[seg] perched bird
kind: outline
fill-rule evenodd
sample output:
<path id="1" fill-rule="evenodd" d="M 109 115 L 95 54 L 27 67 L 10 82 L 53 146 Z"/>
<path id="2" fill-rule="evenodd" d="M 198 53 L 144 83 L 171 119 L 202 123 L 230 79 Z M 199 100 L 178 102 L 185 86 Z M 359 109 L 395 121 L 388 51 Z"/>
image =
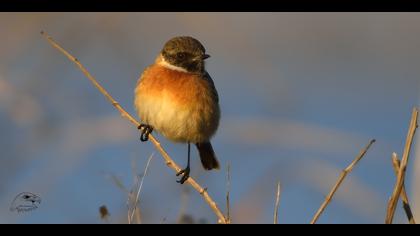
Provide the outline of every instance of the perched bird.
<path id="1" fill-rule="evenodd" d="M 205 59 L 210 57 L 203 46 L 197 39 L 187 36 L 173 37 L 166 43 L 153 64 L 145 69 L 136 85 L 134 104 L 142 123 L 139 127 L 141 131 L 141 141 L 147 141 L 150 133 L 155 130 L 171 141 L 184 143 L 188 143 L 188 158 L 187 167 L 179 172 L 176 176 L 183 175 L 178 182 L 182 184 L 188 179 L 190 172 L 190 143 L 196 144 L 203 167 L 207 170 L 219 169 L 219 164 L 211 144 L 210 140 L 217 130 L 220 119 L 220 111 L 218 94 L 212 79 L 205 69 Z"/>

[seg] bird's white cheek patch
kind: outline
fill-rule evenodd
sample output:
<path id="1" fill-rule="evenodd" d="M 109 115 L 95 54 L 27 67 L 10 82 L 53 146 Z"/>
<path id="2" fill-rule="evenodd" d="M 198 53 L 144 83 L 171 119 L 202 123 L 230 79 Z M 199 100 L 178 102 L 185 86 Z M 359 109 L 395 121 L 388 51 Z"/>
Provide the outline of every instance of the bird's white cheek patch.
<path id="1" fill-rule="evenodd" d="M 166 68 L 177 71 L 184 72 L 188 72 L 187 70 L 181 67 L 175 66 L 166 61 L 163 57 L 162 58 L 159 62 L 160 65 Z"/>

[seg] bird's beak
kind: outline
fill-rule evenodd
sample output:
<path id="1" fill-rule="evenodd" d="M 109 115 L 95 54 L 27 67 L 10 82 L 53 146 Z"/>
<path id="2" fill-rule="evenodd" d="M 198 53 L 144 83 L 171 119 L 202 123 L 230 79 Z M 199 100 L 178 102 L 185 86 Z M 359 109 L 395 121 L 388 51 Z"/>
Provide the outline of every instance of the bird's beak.
<path id="1" fill-rule="evenodd" d="M 37 199 L 34 199 L 30 202 L 35 203 L 41 204 L 41 199 L 39 198 L 35 198 Z"/>
<path id="2" fill-rule="evenodd" d="M 204 55 L 200 55 L 194 58 L 193 61 L 202 61 L 210 57 L 210 55 L 206 54 L 202 54 Z"/>

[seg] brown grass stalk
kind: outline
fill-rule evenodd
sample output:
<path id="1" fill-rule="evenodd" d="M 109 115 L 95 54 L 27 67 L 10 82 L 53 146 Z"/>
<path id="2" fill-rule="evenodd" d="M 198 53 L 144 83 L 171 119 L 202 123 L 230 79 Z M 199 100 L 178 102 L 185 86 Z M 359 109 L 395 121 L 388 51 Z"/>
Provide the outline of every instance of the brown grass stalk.
<path id="1" fill-rule="evenodd" d="M 389 201 L 387 209 L 387 213 L 385 221 L 386 224 L 392 224 L 398 200 L 401 194 L 404 182 L 406 170 L 408 164 L 409 156 L 414 136 L 415 133 L 418 126 L 417 120 L 418 118 L 418 110 L 415 108 L 413 108 L 410 124 L 408 132 L 406 139 L 406 142 L 401 162 L 400 167 L 398 170 L 397 178 L 393 192 Z"/>
<path id="2" fill-rule="evenodd" d="M 40 32 L 47 40 L 51 45 L 62 53 L 71 61 L 76 64 L 83 73 L 93 84 L 121 114 L 121 116 L 131 122 L 137 128 L 140 124 L 137 120 L 130 115 L 97 81 L 87 70 L 80 62 L 80 61 L 69 53 L 63 48 L 50 36 L 44 32 Z M 226 218 L 215 202 L 208 193 L 206 188 L 201 187 L 194 179 L 195 178 L 190 177 L 186 182 L 192 186 L 203 198 L 204 200 L 214 212 L 218 219 L 218 222 L 224 224 L 228 222 Z M 149 139 L 155 147 L 161 154 L 164 159 L 167 166 L 172 169 L 177 173 L 182 170 L 173 160 L 169 155 L 162 147 L 158 140 L 152 135 L 150 135 Z"/>
<path id="3" fill-rule="evenodd" d="M 231 176 L 230 167 L 230 163 L 228 163 L 227 166 L 227 177 L 226 194 L 226 207 L 227 215 L 226 220 L 227 218 L 228 223 L 231 223 L 230 205 L 230 194 Z"/>
<path id="4" fill-rule="evenodd" d="M 138 206 L 139 202 L 140 195 L 144 181 L 146 175 L 151 161 L 153 158 L 154 154 L 151 154 L 149 158 L 146 165 L 144 172 L 139 184 L 138 189 L 136 193 L 133 209 L 128 211 L 128 224 L 132 224 L 134 216 L 135 215 L 136 215 L 137 223 L 140 224 L 141 222 L 141 216 L 140 211 Z"/>
<path id="5" fill-rule="evenodd" d="M 403 204 L 403 208 L 406 214 L 410 224 L 416 224 L 411 208 L 409 202 L 407 193 L 405 187 L 404 183 L 402 189 L 401 193 L 401 197 L 400 195 Z M 395 174 L 397 177 L 400 166 L 400 161 L 398 158 L 397 154 L 394 152 L 392 155 L 392 161 L 394 169 Z"/>
<path id="6" fill-rule="evenodd" d="M 274 218 L 274 224 L 278 224 L 278 215 L 280 199 L 281 187 L 280 180 L 277 185 L 276 199 L 275 203 Z"/>
<path id="7" fill-rule="evenodd" d="M 356 157 L 350 165 L 342 171 L 337 181 L 328 195 L 314 216 L 310 223 L 315 224 L 319 218 L 320 216 L 331 201 L 334 195 L 344 180 L 346 176 L 350 173 L 355 166 L 364 156 L 370 147 L 375 141 L 373 138 L 365 148 L 361 150 L 360 154 Z"/>

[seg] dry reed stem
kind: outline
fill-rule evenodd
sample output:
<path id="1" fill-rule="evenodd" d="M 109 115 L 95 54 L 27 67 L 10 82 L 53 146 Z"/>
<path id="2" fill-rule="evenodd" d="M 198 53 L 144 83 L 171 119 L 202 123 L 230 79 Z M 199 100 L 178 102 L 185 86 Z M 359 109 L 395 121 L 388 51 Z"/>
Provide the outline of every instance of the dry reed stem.
<path id="1" fill-rule="evenodd" d="M 351 172 L 354 167 L 364 156 L 370 147 L 375 141 L 373 138 L 365 148 L 361 150 L 360 154 L 356 157 L 350 165 L 342 171 L 337 181 L 325 200 L 316 213 L 310 223 L 315 224 L 327 206 L 331 201 L 334 195 L 344 180 L 347 175 Z"/>
<path id="2" fill-rule="evenodd" d="M 408 197 L 404 184 L 403 185 L 401 193 L 401 198 L 403 205 L 403 209 L 404 209 L 410 224 L 416 224 L 411 208 L 409 202 Z M 394 169 L 395 174 L 398 175 L 398 171 L 400 167 L 400 161 L 398 158 L 397 154 L 394 152 L 392 155 L 392 161 Z"/>
<path id="3" fill-rule="evenodd" d="M 77 59 L 69 53 L 63 48 L 50 36 L 44 32 L 40 32 L 48 41 L 53 47 L 57 49 L 67 57 L 71 61 L 76 64 L 83 73 L 93 84 L 107 99 L 120 113 L 123 118 L 125 118 L 133 124 L 134 124 L 136 128 L 141 124 L 129 114 L 97 81 Z M 221 211 L 218 206 L 208 193 L 206 188 L 201 187 L 191 176 L 186 182 L 192 186 L 203 198 L 216 215 L 218 219 L 218 223 L 226 224 L 227 222 L 226 218 Z M 156 149 L 160 152 L 165 161 L 166 165 L 177 173 L 181 171 L 181 169 L 173 160 L 169 155 L 162 147 L 158 140 L 154 136 L 150 134 L 149 139 L 154 145 Z"/>
<path id="4" fill-rule="evenodd" d="M 227 166 L 227 184 L 226 189 L 227 187 L 226 196 L 226 206 L 227 216 L 226 218 L 228 223 L 231 223 L 230 206 L 230 188 L 231 180 L 230 167 L 230 163 L 228 163 Z"/>
<path id="5" fill-rule="evenodd" d="M 278 224 L 278 215 L 280 199 L 281 187 L 280 180 L 277 185 L 276 199 L 275 203 L 274 218 L 274 224 Z"/>
<path id="6" fill-rule="evenodd" d="M 406 142 L 401 162 L 400 167 L 398 170 L 397 179 L 394 189 L 388 204 L 387 213 L 385 221 L 386 224 L 392 224 L 393 219 L 398 201 L 401 194 L 403 185 L 410 152 L 414 135 L 418 126 L 417 120 L 418 116 L 418 110 L 415 108 L 413 108 L 410 124 L 406 140 Z"/>
<path id="7" fill-rule="evenodd" d="M 130 215 L 129 213 L 129 219 L 128 223 L 131 224 L 135 213 L 136 213 L 138 221 L 137 223 L 141 224 L 141 217 L 140 212 L 138 209 L 139 199 L 141 191 L 144 181 L 146 175 L 151 161 L 153 158 L 154 154 L 151 154 L 149 158 L 146 165 L 144 172 L 139 185 L 138 191 L 137 191 L 135 200 L 134 205 L 134 210 L 133 208 Z"/>
<path id="8" fill-rule="evenodd" d="M 132 224 L 132 220 L 130 217 L 131 206 L 135 204 L 131 202 L 134 202 L 133 198 L 135 198 L 134 194 L 134 190 L 137 189 L 140 181 L 140 178 L 138 174 L 137 167 L 137 162 L 135 158 L 133 158 L 131 162 L 131 170 L 133 177 L 134 187 L 130 190 L 132 191 L 128 191 L 127 208 L 127 219 L 128 224 Z M 136 208 L 135 213 L 136 224 L 141 224 L 141 215 L 140 208 Z"/>

